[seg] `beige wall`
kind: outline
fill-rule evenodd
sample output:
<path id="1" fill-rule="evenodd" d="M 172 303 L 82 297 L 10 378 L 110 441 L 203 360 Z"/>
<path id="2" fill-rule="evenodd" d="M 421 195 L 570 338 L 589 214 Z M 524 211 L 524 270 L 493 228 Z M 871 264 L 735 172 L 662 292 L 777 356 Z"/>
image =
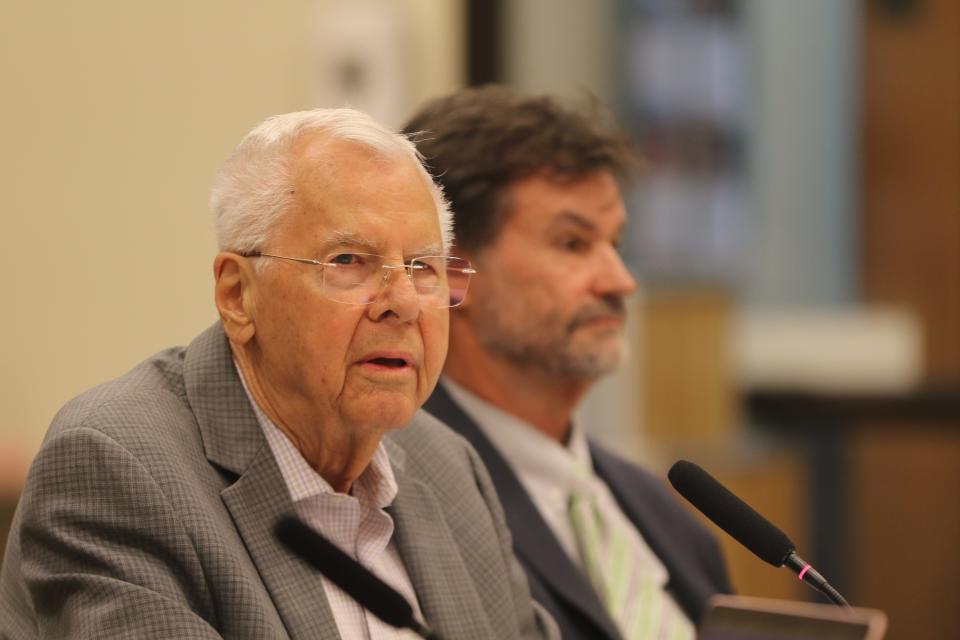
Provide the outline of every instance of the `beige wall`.
<path id="1" fill-rule="evenodd" d="M 0 3 L 0 137 L 4 147 L 0 156 L 2 309 L 0 323 L 0 467 L 9 471 L 33 455 L 52 416 L 67 399 L 85 389 L 122 373 L 159 348 L 186 342 L 216 318 L 211 296 L 211 267 L 215 246 L 206 200 L 212 174 L 246 130 L 267 115 L 316 105 L 316 72 L 323 62 L 316 59 L 318 23 L 335 0 L 131 2 L 127 0 L 99 0 L 89 3 Z M 412 62 L 407 111 L 421 100 L 461 84 L 461 1 L 407 0 L 400 3 L 408 30 L 403 56 Z"/>

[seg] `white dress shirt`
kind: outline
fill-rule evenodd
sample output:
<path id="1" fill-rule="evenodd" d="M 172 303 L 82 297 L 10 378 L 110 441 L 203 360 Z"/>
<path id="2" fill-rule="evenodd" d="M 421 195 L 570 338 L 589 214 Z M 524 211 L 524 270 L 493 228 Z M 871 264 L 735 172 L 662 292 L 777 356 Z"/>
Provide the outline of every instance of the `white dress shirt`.
<path id="1" fill-rule="evenodd" d="M 261 428 L 277 462 L 295 508 L 301 519 L 400 593 L 410 602 L 418 619 L 424 620 L 413 586 L 393 541 L 394 524 L 390 515 L 383 510 L 392 503 L 397 491 L 397 486 L 386 450 L 381 442 L 368 466 L 354 483 L 349 494 L 336 493 L 326 480 L 309 465 L 295 446 L 261 409 L 252 397 L 238 367 L 238 372 Z M 341 636 L 345 640 L 414 640 L 419 637 L 411 631 L 396 629 L 381 621 L 326 578 L 322 577 L 324 590 Z"/>

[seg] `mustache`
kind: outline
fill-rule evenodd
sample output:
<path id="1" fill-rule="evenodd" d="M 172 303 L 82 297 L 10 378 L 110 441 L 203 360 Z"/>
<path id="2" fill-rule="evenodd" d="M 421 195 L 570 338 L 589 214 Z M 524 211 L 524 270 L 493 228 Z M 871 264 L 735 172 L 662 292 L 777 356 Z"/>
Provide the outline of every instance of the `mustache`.
<path id="1" fill-rule="evenodd" d="M 626 315 L 626 303 L 623 297 L 615 295 L 610 295 L 604 297 L 598 302 L 585 307 L 577 312 L 568 324 L 568 330 L 572 331 L 593 319 L 599 317 L 604 317 L 615 316 L 623 320 Z"/>

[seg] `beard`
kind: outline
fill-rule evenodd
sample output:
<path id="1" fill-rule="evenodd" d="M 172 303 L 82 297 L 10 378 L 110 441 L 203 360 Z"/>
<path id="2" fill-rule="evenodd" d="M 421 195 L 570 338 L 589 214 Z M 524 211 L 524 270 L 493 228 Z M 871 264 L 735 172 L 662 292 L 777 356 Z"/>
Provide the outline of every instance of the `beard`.
<path id="1" fill-rule="evenodd" d="M 472 320 L 476 334 L 485 348 L 522 368 L 538 370 L 549 374 L 572 379 L 591 380 L 612 373 L 626 356 L 627 346 L 621 327 L 591 327 L 591 321 L 597 318 L 615 316 L 623 320 L 627 314 L 623 298 L 619 296 L 607 296 L 567 315 L 543 294 L 527 298 L 525 305 L 504 305 L 501 301 L 513 298 L 519 301 L 523 296 L 492 296 L 475 307 Z"/>

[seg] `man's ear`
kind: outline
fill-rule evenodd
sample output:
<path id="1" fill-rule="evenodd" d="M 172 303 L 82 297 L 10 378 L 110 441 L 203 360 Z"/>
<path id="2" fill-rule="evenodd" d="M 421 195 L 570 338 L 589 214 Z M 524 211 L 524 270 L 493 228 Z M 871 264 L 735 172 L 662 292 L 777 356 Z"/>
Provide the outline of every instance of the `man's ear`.
<path id="1" fill-rule="evenodd" d="M 250 262 L 238 254 L 229 252 L 217 253 L 214 263 L 215 291 L 215 302 L 226 334 L 230 341 L 238 345 L 246 344 L 255 334 L 254 320 L 252 314 L 252 285 L 254 273 Z"/>

